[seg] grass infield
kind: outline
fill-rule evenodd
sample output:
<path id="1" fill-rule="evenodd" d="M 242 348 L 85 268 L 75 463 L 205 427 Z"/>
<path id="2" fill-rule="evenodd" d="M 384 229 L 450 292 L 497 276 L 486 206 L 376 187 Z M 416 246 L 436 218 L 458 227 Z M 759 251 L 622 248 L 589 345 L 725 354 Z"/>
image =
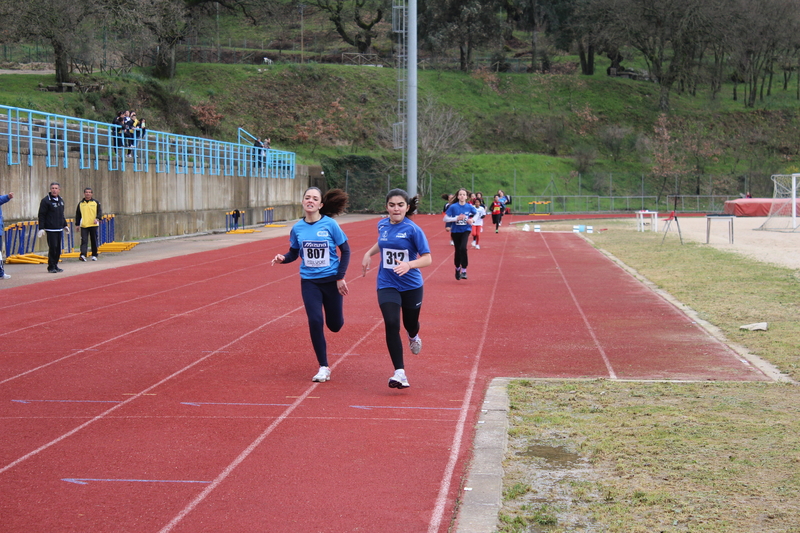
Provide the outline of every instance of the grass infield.
<path id="1" fill-rule="evenodd" d="M 504 499 L 496 529 L 503 532 L 739 532 L 800 532 L 800 387 L 793 383 L 694 383 L 514 380 L 510 385 L 509 446 L 505 461 Z M 664 242 L 660 233 L 634 233 L 629 221 L 602 221 L 607 231 L 590 235 L 591 241 L 685 304 L 723 332 L 727 338 L 767 361 L 798 382 L 800 377 L 800 271 L 765 264 L 743 256 L 694 243 Z M 768 321 L 769 331 L 742 331 L 739 325 Z M 542 229 L 568 229 L 546 224 Z"/>

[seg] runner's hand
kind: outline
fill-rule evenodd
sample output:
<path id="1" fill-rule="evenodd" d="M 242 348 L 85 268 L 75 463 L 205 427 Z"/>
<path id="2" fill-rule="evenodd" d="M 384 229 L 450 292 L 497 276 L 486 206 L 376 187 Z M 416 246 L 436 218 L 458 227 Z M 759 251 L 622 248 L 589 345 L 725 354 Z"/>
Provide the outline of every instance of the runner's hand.
<path id="1" fill-rule="evenodd" d="M 393 271 L 400 276 L 401 276 L 408 272 L 411 268 L 409 263 L 404 261 L 403 261 L 393 268 Z"/>
<path id="2" fill-rule="evenodd" d="M 285 256 L 281 254 L 277 254 L 273 259 L 271 263 L 271 266 L 275 266 L 273 265 L 277 263 L 279 264 L 283 262 L 285 258 Z"/>
<path id="3" fill-rule="evenodd" d="M 346 282 L 343 278 L 342 280 L 337 280 L 337 287 L 339 292 L 342 296 L 346 296 L 349 292 Z"/>
<path id="4" fill-rule="evenodd" d="M 371 257 L 369 254 L 365 254 L 365 255 L 362 260 L 362 277 L 366 276 L 368 270 L 369 270 L 371 262 Z"/>

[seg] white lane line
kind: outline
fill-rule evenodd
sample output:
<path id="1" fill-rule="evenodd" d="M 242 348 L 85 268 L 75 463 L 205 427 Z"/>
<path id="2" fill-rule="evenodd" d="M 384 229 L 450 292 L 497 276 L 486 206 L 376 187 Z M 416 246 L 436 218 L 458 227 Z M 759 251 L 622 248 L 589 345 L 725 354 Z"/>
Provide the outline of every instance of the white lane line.
<path id="1" fill-rule="evenodd" d="M 207 405 L 214 405 L 237 406 L 288 406 L 292 404 L 278 403 L 240 403 L 210 402 L 181 402 L 182 405 L 198 406 Z"/>
<path id="2" fill-rule="evenodd" d="M 161 480 L 139 479 L 113 479 L 91 478 L 62 478 L 62 481 L 80 485 L 86 485 L 90 482 L 124 482 L 147 483 L 184 483 L 207 484 L 211 483 L 210 481 L 188 480 Z"/>
<path id="3" fill-rule="evenodd" d="M 81 430 L 98 421 L 103 419 L 108 415 L 135 400 L 144 396 L 161 385 L 176 377 L 216 354 L 216 351 L 200 358 L 156 383 L 76 427 L 64 434 L 21 457 L 13 461 L 0 469 L 0 474 L 16 466 L 34 456 L 73 435 Z M 282 315 L 270 320 L 258 327 L 244 334 L 218 349 L 222 351 L 273 323 L 286 317 L 302 309 L 303 305 L 296 308 Z"/>
<path id="4" fill-rule="evenodd" d="M 27 375 L 73 357 L 82 353 L 95 350 L 99 347 L 131 335 L 178 318 L 184 317 L 195 312 L 203 310 L 229 300 L 240 298 L 244 294 L 260 290 L 273 284 L 278 283 L 292 276 L 288 276 L 278 280 L 272 281 L 256 287 L 195 308 L 148 324 L 107 339 L 86 348 L 82 348 L 60 358 L 56 359 L 0 381 L 0 385 Z M 219 352 L 219 350 L 214 350 L 214 354 Z M 293 313 L 292 311 L 283 316 Z M 262 326 L 253 331 L 257 331 Z"/>
<path id="5" fill-rule="evenodd" d="M 453 407 L 449 408 L 443 407 L 431 407 L 409 406 L 372 406 L 354 405 L 349 406 L 352 408 L 367 410 L 376 409 L 401 409 L 434 410 L 459 410 L 462 408 L 457 408 Z"/>
<path id="6" fill-rule="evenodd" d="M 466 390 L 461 403 L 460 413 L 450 449 L 450 455 L 442 479 L 427 533 L 435 533 L 439 531 L 443 517 L 453 476 L 462 444 L 467 415 L 476 383 L 481 356 L 488 336 L 489 323 L 494 305 L 497 290 L 499 283 L 499 278 L 505 254 L 508 238 L 506 237 L 503 242 L 503 247 L 501 251 L 489 302 L 488 311 L 484 317 L 484 321 L 476 356 L 472 366 Z"/>
<path id="7" fill-rule="evenodd" d="M 617 379 L 617 376 L 611 364 L 609 359 L 588 319 L 563 272 L 563 270 L 560 266 L 547 241 L 544 237 L 544 234 L 540 234 L 545 245 L 567 289 L 575 306 L 579 313 L 596 347 L 600 354 L 609 374 L 610 379 Z"/>
<path id="8" fill-rule="evenodd" d="M 190 513 L 234 471 L 287 417 L 321 384 L 314 383 L 302 394 L 280 415 L 244 450 L 196 497 L 168 523 L 161 529 L 159 533 L 168 533 Z M 372 334 L 383 321 L 379 321 L 363 336 L 339 359 L 331 366 L 332 370 L 348 357 L 354 349 Z"/>

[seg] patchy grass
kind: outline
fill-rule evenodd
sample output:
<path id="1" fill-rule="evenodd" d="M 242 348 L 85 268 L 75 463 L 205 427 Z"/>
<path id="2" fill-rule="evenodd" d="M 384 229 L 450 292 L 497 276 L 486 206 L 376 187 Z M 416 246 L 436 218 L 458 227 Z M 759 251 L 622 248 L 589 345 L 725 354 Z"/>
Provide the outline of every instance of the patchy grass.
<path id="1" fill-rule="evenodd" d="M 572 531 L 637 532 L 800 532 L 800 386 L 788 383 L 639 383 L 607 381 L 548 381 L 516 380 L 509 387 L 511 409 L 508 453 L 505 460 L 504 503 L 497 531 L 545 531 L 553 533 Z M 689 306 L 735 341 L 796 379 L 800 379 L 799 273 L 705 246 L 667 241 L 660 246 L 661 234 L 640 234 L 632 240 L 629 223 L 601 222 L 610 230 L 590 236 L 592 241 Z M 559 469 L 527 452 L 533 447 L 550 447 L 577 455 L 576 463 Z M 739 331 L 739 324 L 766 320 L 771 325 L 768 332 Z M 529 491 L 510 490 L 514 487 L 531 486 Z M 550 518 L 545 526 L 536 516 Z M 558 229 L 556 223 L 543 228 Z"/>
<path id="2" fill-rule="evenodd" d="M 503 514 L 511 518 L 520 517 L 527 523 L 534 523 L 534 517 L 548 518 L 549 531 L 667 532 L 688 531 L 729 532 L 779 532 L 800 531 L 800 509 L 796 504 L 800 496 L 800 389 L 796 385 L 771 383 L 626 383 L 605 381 L 553 382 L 514 381 L 510 386 L 511 424 L 505 487 L 528 484 L 535 489 L 521 494 L 515 499 L 505 499 Z M 571 449 L 590 465 L 590 469 L 549 481 L 541 477 L 542 466 L 523 453 L 534 442 Z"/>

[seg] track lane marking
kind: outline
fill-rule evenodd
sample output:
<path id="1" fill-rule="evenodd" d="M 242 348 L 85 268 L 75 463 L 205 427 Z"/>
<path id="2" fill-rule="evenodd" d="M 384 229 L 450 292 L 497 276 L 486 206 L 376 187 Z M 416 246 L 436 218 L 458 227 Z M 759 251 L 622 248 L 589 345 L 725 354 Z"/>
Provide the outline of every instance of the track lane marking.
<path id="1" fill-rule="evenodd" d="M 488 309 L 483 318 L 483 324 L 480 338 L 464 395 L 461 402 L 460 412 L 450 450 L 450 454 L 444 472 L 428 528 L 428 533 L 435 533 L 439 531 L 443 517 L 452 480 L 463 442 L 467 416 L 477 380 L 478 370 L 484 348 L 488 335 L 489 324 L 495 302 L 496 295 L 499 284 L 499 279 L 505 257 L 508 240 L 507 235 L 504 240 L 497 267 L 489 301 Z"/>
<path id="2" fill-rule="evenodd" d="M 127 399 L 74 428 L 49 442 L 39 447 L 6 465 L 0 469 L 1 474 L 71 436 L 83 429 L 96 422 L 103 419 L 109 414 L 141 397 L 146 395 L 161 385 L 178 376 L 204 361 L 216 355 L 216 351 L 198 359 Z M 266 322 L 265 323 L 222 346 L 218 350 L 223 351 L 238 342 L 270 325 L 304 308 L 300 306 Z"/>
<path id="3" fill-rule="evenodd" d="M 571 298 L 573 303 L 581 317 L 607 369 L 610 379 L 617 379 L 617 376 L 604 349 L 603 348 L 595 332 L 570 285 L 563 271 L 547 241 L 543 234 L 540 232 L 541 238 L 547 249 Z"/>
<path id="4" fill-rule="evenodd" d="M 313 383 L 244 450 L 197 496 L 167 524 L 158 533 L 168 533 L 190 513 L 234 471 L 282 422 L 288 418 L 291 413 L 321 385 L 320 383 Z M 383 323 L 381 319 L 346 352 L 331 367 L 331 371 L 349 356 L 351 352 L 365 340 L 372 335 L 377 328 Z"/>

